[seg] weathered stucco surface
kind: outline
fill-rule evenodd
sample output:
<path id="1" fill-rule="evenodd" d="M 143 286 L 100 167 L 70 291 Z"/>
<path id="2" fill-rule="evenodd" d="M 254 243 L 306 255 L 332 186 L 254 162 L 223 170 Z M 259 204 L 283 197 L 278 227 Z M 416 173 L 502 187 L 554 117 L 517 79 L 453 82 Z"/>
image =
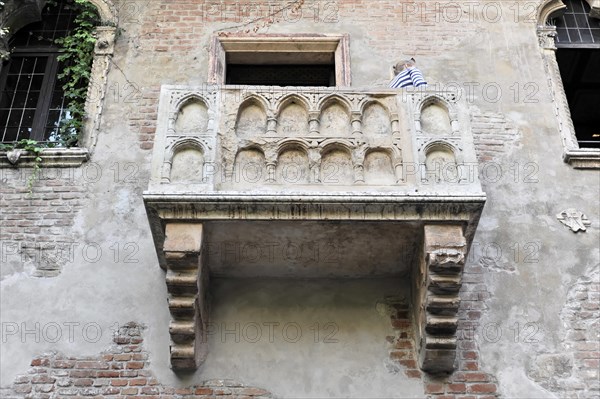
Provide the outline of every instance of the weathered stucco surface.
<path id="1" fill-rule="evenodd" d="M 436 11 L 416 11 L 397 1 L 366 1 L 302 2 L 300 18 L 280 15 L 270 22 L 266 7 L 259 7 L 248 17 L 232 2 L 114 0 L 122 30 L 116 42 L 96 147 L 89 162 L 78 168 L 61 169 L 61 174 L 47 172 L 34 186 L 32 199 L 27 199 L 26 176 L 2 168 L 2 252 L 0 292 L 1 323 L 0 364 L 1 387 L 11 387 L 17 376 L 27 373 L 33 358 L 53 350 L 68 356 L 96 356 L 111 346 L 113 330 L 133 320 L 144 325 L 144 346 L 149 355 L 149 368 L 162 385 L 186 387 L 211 379 L 233 379 L 283 397 L 419 397 L 452 392 L 435 378 L 410 378 L 391 365 L 386 336 L 394 335 L 389 320 L 377 309 L 387 296 L 411 297 L 405 263 L 392 274 L 393 262 L 411 257 L 390 253 L 388 232 L 374 232 L 362 250 L 342 242 L 342 269 L 355 280 L 215 279 L 211 282 L 210 322 L 217 326 L 239 323 L 241 328 L 257 322 L 264 336 L 254 344 L 246 337 L 235 343 L 235 334 L 209 334 L 207 360 L 195 374 L 175 374 L 169 367 L 169 313 L 164 271 L 160 268 L 142 196 L 149 185 L 160 85 L 201 86 L 207 81 L 210 37 L 217 31 L 237 33 L 326 33 L 350 35 L 352 87 L 382 88 L 389 82 L 391 65 L 406 55 L 415 56 L 430 85 L 463 88 L 470 114 L 471 132 L 479 161 L 479 177 L 487 201 L 467 259 L 466 270 L 482 272 L 466 275 L 458 336 L 473 334 L 475 345 L 459 348 L 458 364 L 477 363 L 484 385 L 497 382 L 497 394 L 509 398 L 598 396 L 598 318 L 598 275 L 600 230 L 599 171 L 575 169 L 562 161 L 563 147 L 536 34 L 535 10 L 541 2 L 484 1 L 471 8 L 461 1 L 460 19 L 450 8 L 436 18 Z M 226 266 L 237 268 L 236 278 L 275 273 L 290 277 L 274 267 L 297 266 L 300 277 L 328 277 L 326 258 L 318 258 L 316 273 L 305 268 L 306 262 L 271 262 L 269 252 L 247 253 L 252 262 L 229 262 L 222 243 L 233 240 L 239 249 L 262 240 L 285 240 L 286 245 L 312 245 L 323 238 L 309 229 L 280 237 L 263 225 L 244 234 L 244 227 L 228 236 L 222 225 L 214 225 L 220 278 L 227 277 Z M 303 336 L 297 343 L 266 340 L 267 323 L 299 323 Z M 574 233 L 555 216 L 569 207 L 584 212 L 592 223 L 585 232 Z M 49 248 L 42 259 L 13 252 L 13 243 L 33 243 L 34 252 L 46 243 L 67 243 L 68 255 Z M 312 326 L 333 322 L 338 330 L 336 343 L 314 342 Z M 364 279 L 370 269 L 394 276 L 385 281 Z M 397 245 L 401 252 L 417 240 L 410 236 Z M 39 269 L 44 262 L 53 264 L 52 274 Z M 435 131 L 446 124 L 442 119 L 427 128 Z M 195 162 L 194 153 L 180 162 Z M 380 252 L 385 261 L 379 262 L 373 251 Z M 417 7 L 434 7 L 418 0 Z"/>

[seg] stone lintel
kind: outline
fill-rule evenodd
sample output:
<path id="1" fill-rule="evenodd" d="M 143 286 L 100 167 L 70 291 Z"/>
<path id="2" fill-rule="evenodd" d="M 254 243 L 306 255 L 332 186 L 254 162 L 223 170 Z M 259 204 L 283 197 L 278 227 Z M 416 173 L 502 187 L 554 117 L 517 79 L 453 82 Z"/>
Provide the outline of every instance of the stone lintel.
<path id="1" fill-rule="evenodd" d="M 416 308 L 419 325 L 419 365 L 422 370 L 431 374 L 448 374 L 453 372 L 456 353 L 456 334 L 458 326 L 458 311 L 460 303 L 459 292 L 462 282 L 462 276 L 465 259 L 467 252 L 467 241 L 463 233 L 463 226 L 448 224 L 425 224 L 424 231 L 423 268 L 418 277 L 421 281 L 416 284 L 422 291 L 419 296 L 422 303 Z"/>
<path id="2" fill-rule="evenodd" d="M 167 268 L 166 281 L 169 296 L 168 304 L 171 315 L 169 330 L 171 338 L 170 353 L 171 365 L 174 370 L 195 369 L 201 364 L 205 355 L 205 348 L 203 348 L 205 326 L 207 321 L 207 304 L 205 298 L 208 285 L 208 273 L 203 256 L 205 252 L 203 244 L 203 226 L 199 223 L 167 223 L 165 229 L 165 238 L 163 250 Z"/>

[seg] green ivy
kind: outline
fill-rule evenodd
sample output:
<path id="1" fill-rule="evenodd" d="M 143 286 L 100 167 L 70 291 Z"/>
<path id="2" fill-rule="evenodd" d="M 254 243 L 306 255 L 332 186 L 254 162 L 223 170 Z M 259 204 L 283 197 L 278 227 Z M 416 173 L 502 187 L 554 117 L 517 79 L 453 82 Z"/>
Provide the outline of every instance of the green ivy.
<path id="1" fill-rule="evenodd" d="M 77 16 L 75 20 L 75 26 L 68 36 L 56 39 L 55 43 L 60 47 L 61 55 L 57 58 L 62 64 L 62 68 L 58 78 L 64 91 L 67 104 L 65 115 L 59 124 L 58 134 L 50 139 L 57 142 L 60 147 L 71 147 L 77 145 L 83 128 L 85 116 L 85 106 L 93 59 L 96 40 L 95 29 L 102 22 L 95 7 L 87 0 L 69 0 L 69 6 L 75 9 Z M 57 5 L 53 0 L 51 4 Z"/>

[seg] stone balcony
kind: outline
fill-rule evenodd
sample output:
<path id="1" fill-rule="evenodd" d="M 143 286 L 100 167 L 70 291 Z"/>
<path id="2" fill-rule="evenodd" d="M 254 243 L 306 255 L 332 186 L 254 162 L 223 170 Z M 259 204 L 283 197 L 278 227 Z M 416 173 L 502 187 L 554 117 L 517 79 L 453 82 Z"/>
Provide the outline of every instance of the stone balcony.
<path id="1" fill-rule="evenodd" d="M 412 280 L 413 316 L 416 322 L 421 369 L 433 373 L 452 372 L 456 342 L 458 297 L 464 261 L 485 201 L 479 180 L 467 105 L 456 92 L 421 90 L 224 86 L 204 87 L 164 86 L 161 93 L 150 184 L 144 198 L 161 266 L 167 271 L 171 324 L 171 362 L 174 368 L 196 368 L 203 359 L 203 327 L 208 318 L 204 297 L 209 288 L 209 277 L 358 278 L 367 277 L 405 276 Z M 337 241 L 346 257 L 334 267 L 317 257 L 299 264 L 269 263 L 247 267 L 242 260 L 215 256 L 208 242 L 250 242 L 276 240 L 313 240 L 322 242 Z M 366 253 L 378 253 L 375 260 Z"/>

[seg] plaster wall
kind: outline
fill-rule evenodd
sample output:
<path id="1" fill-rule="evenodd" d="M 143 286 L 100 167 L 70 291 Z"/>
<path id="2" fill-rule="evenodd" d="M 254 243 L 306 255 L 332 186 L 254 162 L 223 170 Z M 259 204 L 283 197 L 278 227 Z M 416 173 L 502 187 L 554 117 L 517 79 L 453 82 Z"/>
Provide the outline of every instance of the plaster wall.
<path id="1" fill-rule="evenodd" d="M 0 289 L 2 334 L 0 350 L 0 386 L 9 386 L 18 374 L 26 373 L 33 356 L 50 351 L 82 356 L 98 354 L 111 343 L 111 328 L 134 320 L 147 326 L 145 343 L 153 370 L 161 383 L 184 386 L 212 377 L 227 378 L 234 375 L 283 397 L 351 396 L 360 397 L 421 397 L 424 387 L 386 368 L 385 335 L 390 332 L 376 305 L 386 295 L 410 295 L 403 281 L 302 282 L 301 287 L 291 282 L 215 281 L 212 307 L 215 322 L 298 322 L 305 330 L 316 320 L 339 322 L 340 335 L 348 338 L 339 344 L 234 343 L 212 339 L 206 364 L 193 375 L 176 375 L 168 368 L 169 320 L 163 271 L 159 267 L 141 196 L 147 187 L 159 89 L 162 84 L 203 85 L 208 74 L 209 39 L 216 31 L 229 32 L 286 33 L 319 32 L 350 34 L 352 86 L 384 86 L 389 81 L 391 65 L 406 55 L 415 57 L 430 85 L 462 87 L 469 101 L 482 185 L 488 198 L 468 259 L 467 268 L 482 268 L 482 278 L 472 284 L 484 286 L 491 297 L 474 305 L 482 317 L 473 328 L 480 358 L 480 367 L 498 379 L 498 390 L 505 397 L 555 397 L 556 386 L 539 384 L 532 376 L 539 353 L 563 353 L 574 358 L 579 349 L 562 345 L 571 327 L 559 317 L 569 302 L 569 289 L 588 274 L 594 283 L 592 270 L 600 262 L 598 244 L 600 237 L 600 178 L 597 170 L 577 170 L 562 162 L 562 142 L 535 31 L 535 9 L 539 2 L 483 1 L 474 9 L 459 1 L 462 18 L 434 11 L 412 12 L 397 1 L 334 1 L 335 8 L 325 8 L 329 2 L 304 3 L 302 18 L 275 18 L 273 22 L 260 10 L 254 23 L 238 15 L 235 7 L 215 12 L 216 2 L 115 0 L 122 28 L 111 67 L 97 146 L 88 165 L 72 170 L 73 179 L 50 177 L 37 181 L 33 192 L 60 184 L 83 192 L 70 226 L 58 227 L 54 234 L 76 244 L 71 259 L 61 261 L 60 275 L 52 278 L 33 278 L 39 259 L 3 252 Z M 26 179 L 5 172 L 4 190 L 16 190 L 2 200 L 3 214 L 35 205 L 25 198 Z M 567 207 L 583 211 L 592 222 L 586 232 L 574 233 L 555 218 Z M 591 368 L 581 388 L 569 387 L 590 397 L 598 393 L 597 369 Z M 3 230 L 3 243 L 31 239 L 36 235 Z M 312 5 L 321 6 L 321 15 L 337 15 L 329 23 L 309 15 Z M 61 338 L 55 341 L 53 322 L 60 326 Z M 591 336 L 589 344 L 598 346 L 598 337 Z M 579 371 L 573 367 L 566 372 L 576 375 Z"/>

